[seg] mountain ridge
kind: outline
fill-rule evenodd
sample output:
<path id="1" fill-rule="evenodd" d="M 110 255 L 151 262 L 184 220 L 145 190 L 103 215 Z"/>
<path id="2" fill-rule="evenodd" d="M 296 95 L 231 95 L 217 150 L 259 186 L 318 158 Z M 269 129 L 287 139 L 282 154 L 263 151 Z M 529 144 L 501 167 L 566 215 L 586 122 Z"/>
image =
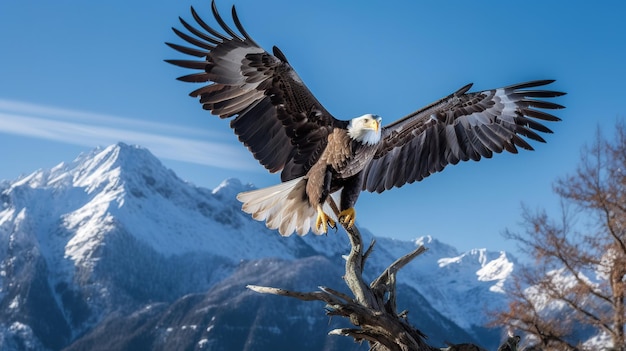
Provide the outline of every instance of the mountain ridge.
<path id="1" fill-rule="evenodd" d="M 14 181 L 0 181 L 0 241 L 4 250 L 0 249 L 0 305 L 8 311 L 0 315 L 0 341 L 6 345 L 35 345 L 34 349 L 61 349 L 102 332 L 110 333 L 102 324 L 119 314 L 146 316 L 140 311 L 147 306 L 169 306 L 160 312 L 167 314 L 176 302 L 192 293 L 202 301 L 245 265 L 270 259 L 294 263 L 286 266 L 296 266 L 313 257 L 324 257 L 342 269 L 342 257 L 349 247 L 348 239 L 340 231 L 326 236 L 281 237 L 240 211 L 240 205 L 233 196 L 253 187 L 229 178 L 213 189 L 198 187 L 181 180 L 146 149 L 119 143 L 79 155 L 74 161 L 62 163 L 48 170 L 41 169 Z M 493 308 L 504 302 L 501 290 L 516 262 L 508 254 L 477 249 L 463 253 L 431 237 L 421 237 L 410 242 L 380 237 L 365 269 L 367 277 L 374 277 L 393 261 L 420 244 L 430 249 L 399 273 L 398 280 L 415 300 L 424 315 L 438 315 L 441 329 L 457 330 L 456 334 L 487 344 L 487 337 L 476 333 L 475 328 L 483 328 L 482 302 L 489 301 Z M 42 317 L 37 303 L 24 291 L 23 286 L 36 287 L 38 301 L 45 300 L 57 320 L 54 332 L 36 324 L 35 320 Z M 305 309 L 310 315 L 323 317 L 322 308 Z M 374 239 L 374 234 L 362 228 L 365 242 Z M 499 331 L 490 331 L 486 333 L 496 344 Z M 472 295 L 472 304 L 464 303 L 467 293 Z M 246 308 L 235 303 L 232 307 L 237 310 Z M 266 306 L 254 299 L 255 306 Z M 141 334 L 148 338 L 157 338 L 151 334 Z M 267 329 L 258 333 L 273 333 Z"/>

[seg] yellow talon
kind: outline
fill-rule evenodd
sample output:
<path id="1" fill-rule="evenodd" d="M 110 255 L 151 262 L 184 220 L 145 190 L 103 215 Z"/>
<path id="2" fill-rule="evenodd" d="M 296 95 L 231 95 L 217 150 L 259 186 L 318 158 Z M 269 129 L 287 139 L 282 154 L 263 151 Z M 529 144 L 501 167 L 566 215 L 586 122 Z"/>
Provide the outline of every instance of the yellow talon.
<path id="1" fill-rule="evenodd" d="M 336 224 L 334 220 L 324 213 L 321 206 L 318 206 L 317 209 L 318 213 L 315 225 L 317 227 L 316 228 L 320 229 L 320 233 L 323 234 L 327 233 L 329 225 L 332 228 L 336 228 Z"/>
<path id="2" fill-rule="evenodd" d="M 355 209 L 352 207 L 347 209 L 340 212 L 339 216 L 339 220 L 342 224 L 346 224 L 347 227 L 350 228 L 354 225 L 356 217 L 356 213 Z"/>

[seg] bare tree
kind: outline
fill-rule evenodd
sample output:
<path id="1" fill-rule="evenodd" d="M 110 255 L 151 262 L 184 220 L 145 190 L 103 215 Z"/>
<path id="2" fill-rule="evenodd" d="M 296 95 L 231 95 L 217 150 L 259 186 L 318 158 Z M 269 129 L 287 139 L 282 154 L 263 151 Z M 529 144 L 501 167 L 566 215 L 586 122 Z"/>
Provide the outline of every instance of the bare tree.
<path id="1" fill-rule="evenodd" d="M 624 303 L 626 280 L 626 126 L 623 120 L 616 123 L 614 139 L 606 139 L 598 129 L 593 145 L 583 148 L 579 165 L 574 173 L 560 179 L 555 183 L 554 190 L 561 200 L 561 212 L 557 220 L 550 217 L 545 210 L 532 211 L 526 206 L 523 210 L 523 233 L 506 230 L 505 236 L 518 242 L 522 250 L 534 259 L 534 264 L 516 273 L 514 283 L 508 292 L 510 301 L 508 310 L 496 314 L 494 323 L 498 325 L 504 324 L 513 329 L 524 331 L 542 350 L 584 350 L 583 340 L 576 339 L 577 332 L 602 333 L 610 339 L 614 350 L 626 351 L 624 332 L 626 317 Z"/>

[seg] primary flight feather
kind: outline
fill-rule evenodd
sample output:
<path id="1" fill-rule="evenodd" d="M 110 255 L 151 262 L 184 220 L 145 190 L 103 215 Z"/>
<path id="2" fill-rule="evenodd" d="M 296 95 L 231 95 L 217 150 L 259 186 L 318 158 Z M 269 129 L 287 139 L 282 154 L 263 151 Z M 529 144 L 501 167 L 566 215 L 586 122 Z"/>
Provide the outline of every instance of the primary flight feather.
<path id="1" fill-rule="evenodd" d="M 189 94 L 199 99 L 203 108 L 222 118 L 230 119 L 230 126 L 239 139 L 269 172 L 281 172 L 281 183 L 271 187 L 240 193 L 237 198 L 243 202 L 242 209 L 284 236 L 296 233 L 303 235 L 311 231 L 317 234 L 324 233 L 336 224 L 324 207 L 331 194 L 340 190 L 339 219 L 348 226 L 353 226 L 356 216 L 354 206 L 361 191 L 379 192 L 417 181 L 460 161 L 477 160 L 506 150 L 517 154 L 517 146 L 532 151 L 530 144 L 521 137 L 546 142 L 537 132 L 552 133 L 537 120 L 556 121 L 561 119 L 541 110 L 559 109 L 564 107 L 543 99 L 561 96 L 565 93 L 541 89 L 553 80 L 539 80 L 478 92 L 469 92 L 470 84 L 443 98 L 386 126 L 381 126 L 381 117 L 369 114 L 347 120 L 338 119 L 328 112 L 303 83 L 277 46 L 269 53 L 259 46 L 244 29 L 233 6 L 232 15 L 236 30 L 227 25 L 212 1 L 212 13 L 221 31 L 210 26 L 191 8 L 195 26 L 180 18 L 181 23 L 188 33 L 173 28 L 174 32 L 190 46 L 167 43 L 173 49 L 195 58 L 191 60 L 165 60 L 172 64 L 193 70 L 191 74 L 179 77 L 181 81 L 204 84 Z"/>

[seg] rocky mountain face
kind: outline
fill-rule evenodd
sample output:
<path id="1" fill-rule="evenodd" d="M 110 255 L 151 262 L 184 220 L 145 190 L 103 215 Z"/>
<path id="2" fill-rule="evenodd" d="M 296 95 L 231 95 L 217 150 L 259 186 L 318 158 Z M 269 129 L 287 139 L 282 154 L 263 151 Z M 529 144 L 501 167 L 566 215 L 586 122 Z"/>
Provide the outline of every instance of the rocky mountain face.
<path id="1" fill-rule="evenodd" d="M 342 289 L 343 256 L 349 247 L 346 235 L 338 231 L 327 236 L 281 237 L 240 211 L 235 195 L 252 187 L 233 179 L 226 180 L 214 190 L 197 187 L 183 181 L 145 149 L 120 143 L 79 156 L 76 160 L 11 181 L 0 181 L 0 350 L 366 350 L 366 345 L 356 344 L 350 339 L 326 334 L 346 322 L 325 316 L 322 304 L 256 294 L 244 288 L 249 284 L 272 286 L 303 291 L 315 290 L 319 284 Z M 472 342 L 494 350 L 501 338 L 501 331 L 485 328 L 486 309 L 504 308 L 502 289 L 514 267 L 514 260 L 504 252 L 496 253 L 478 249 L 463 253 L 430 237 L 422 237 L 410 242 L 377 237 L 377 246 L 365 269 L 372 279 L 397 258 L 422 244 L 430 249 L 399 273 L 399 309 L 409 309 L 409 320 L 429 337 L 430 344 L 443 346 L 444 342 Z M 362 229 L 366 241 L 371 240 L 372 234 Z"/>

